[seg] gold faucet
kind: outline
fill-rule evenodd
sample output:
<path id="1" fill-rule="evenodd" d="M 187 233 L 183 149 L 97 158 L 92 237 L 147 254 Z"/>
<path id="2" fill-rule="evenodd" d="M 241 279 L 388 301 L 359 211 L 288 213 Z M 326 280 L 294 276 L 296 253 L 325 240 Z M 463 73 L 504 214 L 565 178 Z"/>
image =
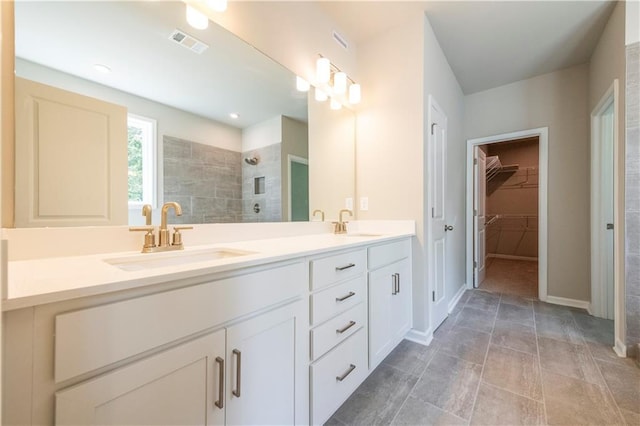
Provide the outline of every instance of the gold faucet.
<path id="1" fill-rule="evenodd" d="M 315 217 L 317 213 L 320 213 L 321 215 L 321 221 L 324 222 L 325 218 L 325 214 L 322 210 L 318 209 L 317 209 L 313 211 L 312 216 L 313 217 Z"/>
<path id="2" fill-rule="evenodd" d="M 343 215 L 344 213 L 348 213 L 350 217 L 353 217 L 353 213 L 351 210 L 347 209 L 343 209 L 339 211 L 339 221 L 337 222 L 332 222 L 334 225 L 334 233 L 337 234 L 343 234 L 347 233 L 347 230 L 346 225 L 348 222 L 343 221 Z"/>
<path id="3" fill-rule="evenodd" d="M 158 246 L 155 245 L 155 241 L 154 228 L 151 224 L 151 205 L 143 205 L 142 214 L 146 217 L 146 226 L 142 227 L 132 227 L 128 229 L 131 231 L 142 231 L 146 232 L 142 252 L 145 253 L 174 250 L 183 250 L 182 235 L 179 230 L 192 229 L 194 228 L 191 226 L 174 227 L 173 242 L 169 242 L 170 232 L 167 228 L 167 215 L 170 208 L 174 209 L 177 216 L 182 216 L 182 209 L 179 203 L 175 202 L 167 202 L 162 206 L 161 213 L 161 224 L 158 233 Z"/>

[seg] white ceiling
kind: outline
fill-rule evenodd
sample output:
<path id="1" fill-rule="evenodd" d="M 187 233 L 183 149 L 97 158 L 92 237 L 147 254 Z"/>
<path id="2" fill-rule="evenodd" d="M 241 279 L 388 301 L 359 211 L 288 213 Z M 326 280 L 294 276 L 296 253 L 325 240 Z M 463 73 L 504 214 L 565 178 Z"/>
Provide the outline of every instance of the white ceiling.
<path id="1" fill-rule="evenodd" d="M 207 30 L 195 30 L 186 23 L 184 3 L 160 1 L 142 2 L 119 1 L 97 2 L 45 2 L 19 1 L 16 5 L 16 56 L 37 63 L 221 122 L 241 128 L 265 121 L 278 115 L 284 115 L 303 121 L 307 121 L 307 94 L 295 91 L 295 75 L 221 27 L 211 23 Z M 177 28 L 210 45 L 209 49 L 199 55 L 169 40 L 169 35 Z M 108 74 L 97 73 L 92 66 L 97 63 L 108 65 L 113 71 Z M 240 119 L 234 120 L 228 116 L 232 112 L 240 113 Z"/>
<path id="2" fill-rule="evenodd" d="M 392 1 L 369 2 L 355 1 L 332 1 L 322 2 L 322 7 L 337 23 L 342 31 L 349 35 L 358 45 L 385 31 L 402 24 L 411 16 L 422 12 L 426 13 L 442 48 L 465 94 L 470 94 L 564 68 L 588 62 L 598 40 L 615 5 L 613 1 L 604 0 L 584 1 L 417 1 L 412 2 Z"/>

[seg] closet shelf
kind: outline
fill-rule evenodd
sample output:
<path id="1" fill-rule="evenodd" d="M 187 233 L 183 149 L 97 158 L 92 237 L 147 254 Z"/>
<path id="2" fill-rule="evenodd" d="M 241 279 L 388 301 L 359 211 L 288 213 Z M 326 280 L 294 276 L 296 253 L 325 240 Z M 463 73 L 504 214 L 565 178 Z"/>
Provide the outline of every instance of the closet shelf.
<path id="1" fill-rule="evenodd" d="M 486 158 L 486 176 L 487 182 L 491 181 L 494 178 L 500 173 L 515 173 L 519 168 L 519 164 L 509 165 L 502 165 L 498 155 L 494 156 L 490 156 Z"/>

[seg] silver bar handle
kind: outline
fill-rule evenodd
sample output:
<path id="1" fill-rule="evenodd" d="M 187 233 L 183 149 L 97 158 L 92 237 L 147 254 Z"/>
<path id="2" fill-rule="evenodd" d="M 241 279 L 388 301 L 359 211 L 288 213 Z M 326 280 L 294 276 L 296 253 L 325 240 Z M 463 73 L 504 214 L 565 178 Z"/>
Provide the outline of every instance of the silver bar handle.
<path id="1" fill-rule="evenodd" d="M 349 324 L 340 329 L 337 329 L 336 332 L 340 334 L 344 333 L 346 331 L 355 325 L 356 325 L 356 322 L 354 321 L 350 321 Z"/>
<path id="2" fill-rule="evenodd" d="M 224 407 L 224 377 L 225 369 L 224 364 L 224 359 L 218 356 L 215 360 L 219 365 L 219 372 L 218 395 L 218 400 L 214 402 L 214 405 L 221 409 L 225 408 Z"/>
<path id="3" fill-rule="evenodd" d="M 335 271 L 341 271 L 357 266 L 353 263 L 348 263 L 350 264 L 343 266 L 334 268 L 337 270 Z"/>
<path id="4" fill-rule="evenodd" d="M 356 366 L 352 364 L 350 364 L 350 366 L 348 370 L 341 376 L 336 376 L 336 380 L 338 381 L 342 381 L 348 376 L 355 370 Z"/>
<path id="5" fill-rule="evenodd" d="M 392 295 L 396 295 L 397 293 L 397 279 L 396 274 L 393 274 L 392 277 Z"/>
<path id="6" fill-rule="evenodd" d="M 237 349 L 233 349 L 232 353 L 237 356 L 236 375 L 236 389 L 232 390 L 232 394 L 237 397 L 241 397 L 241 353 L 242 352 Z"/>
<path id="7" fill-rule="evenodd" d="M 396 294 L 400 293 L 400 274 L 398 273 L 393 274 L 396 276 Z"/>
<path id="8" fill-rule="evenodd" d="M 348 294 L 342 297 L 336 298 L 336 302 L 341 302 L 355 295 L 357 293 L 350 291 Z"/>

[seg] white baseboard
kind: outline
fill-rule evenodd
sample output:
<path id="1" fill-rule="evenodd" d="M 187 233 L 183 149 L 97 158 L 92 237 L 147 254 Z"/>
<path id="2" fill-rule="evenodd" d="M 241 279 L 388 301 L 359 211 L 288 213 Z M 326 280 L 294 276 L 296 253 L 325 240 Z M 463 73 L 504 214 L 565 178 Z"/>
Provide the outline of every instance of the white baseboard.
<path id="1" fill-rule="evenodd" d="M 406 339 L 411 341 L 422 345 L 427 346 L 432 342 L 433 338 L 433 332 L 430 327 L 426 332 L 419 331 L 415 329 L 411 329 L 405 336 L 405 340 Z"/>
<path id="2" fill-rule="evenodd" d="M 572 299 L 547 295 L 546 299 L 545 301 L 549 303 L 560 305 L 588 310 L 590 309 L 590 302 L 581 300 Z"/>
<path id="3" fill-rule="evenodd" d="M 536 257 L 516 256 L 512 255 L 494 254 L 488 254 L 487 257 L 490 258 L 496 258 L 514 260 L 534 261 L 538 261 L 538 258 Z"/>
<path id="4" fill-rule="evenodd" d="M 467 289 L 467 285 L 463 284 L 458 291 L 451 300 L 448 305 L 448 313 L 451 313 L 456 306 L 460 300 L 460 299 L 464 293 Z"/>
<path id="5" fill-rule="evenodd" d="M 613 348 L 614 352 L 620 357 L 625 358 L 627 357 L 627 348 L 625 344 L 618 339 L 615 339 L 615 344 Z"/>

